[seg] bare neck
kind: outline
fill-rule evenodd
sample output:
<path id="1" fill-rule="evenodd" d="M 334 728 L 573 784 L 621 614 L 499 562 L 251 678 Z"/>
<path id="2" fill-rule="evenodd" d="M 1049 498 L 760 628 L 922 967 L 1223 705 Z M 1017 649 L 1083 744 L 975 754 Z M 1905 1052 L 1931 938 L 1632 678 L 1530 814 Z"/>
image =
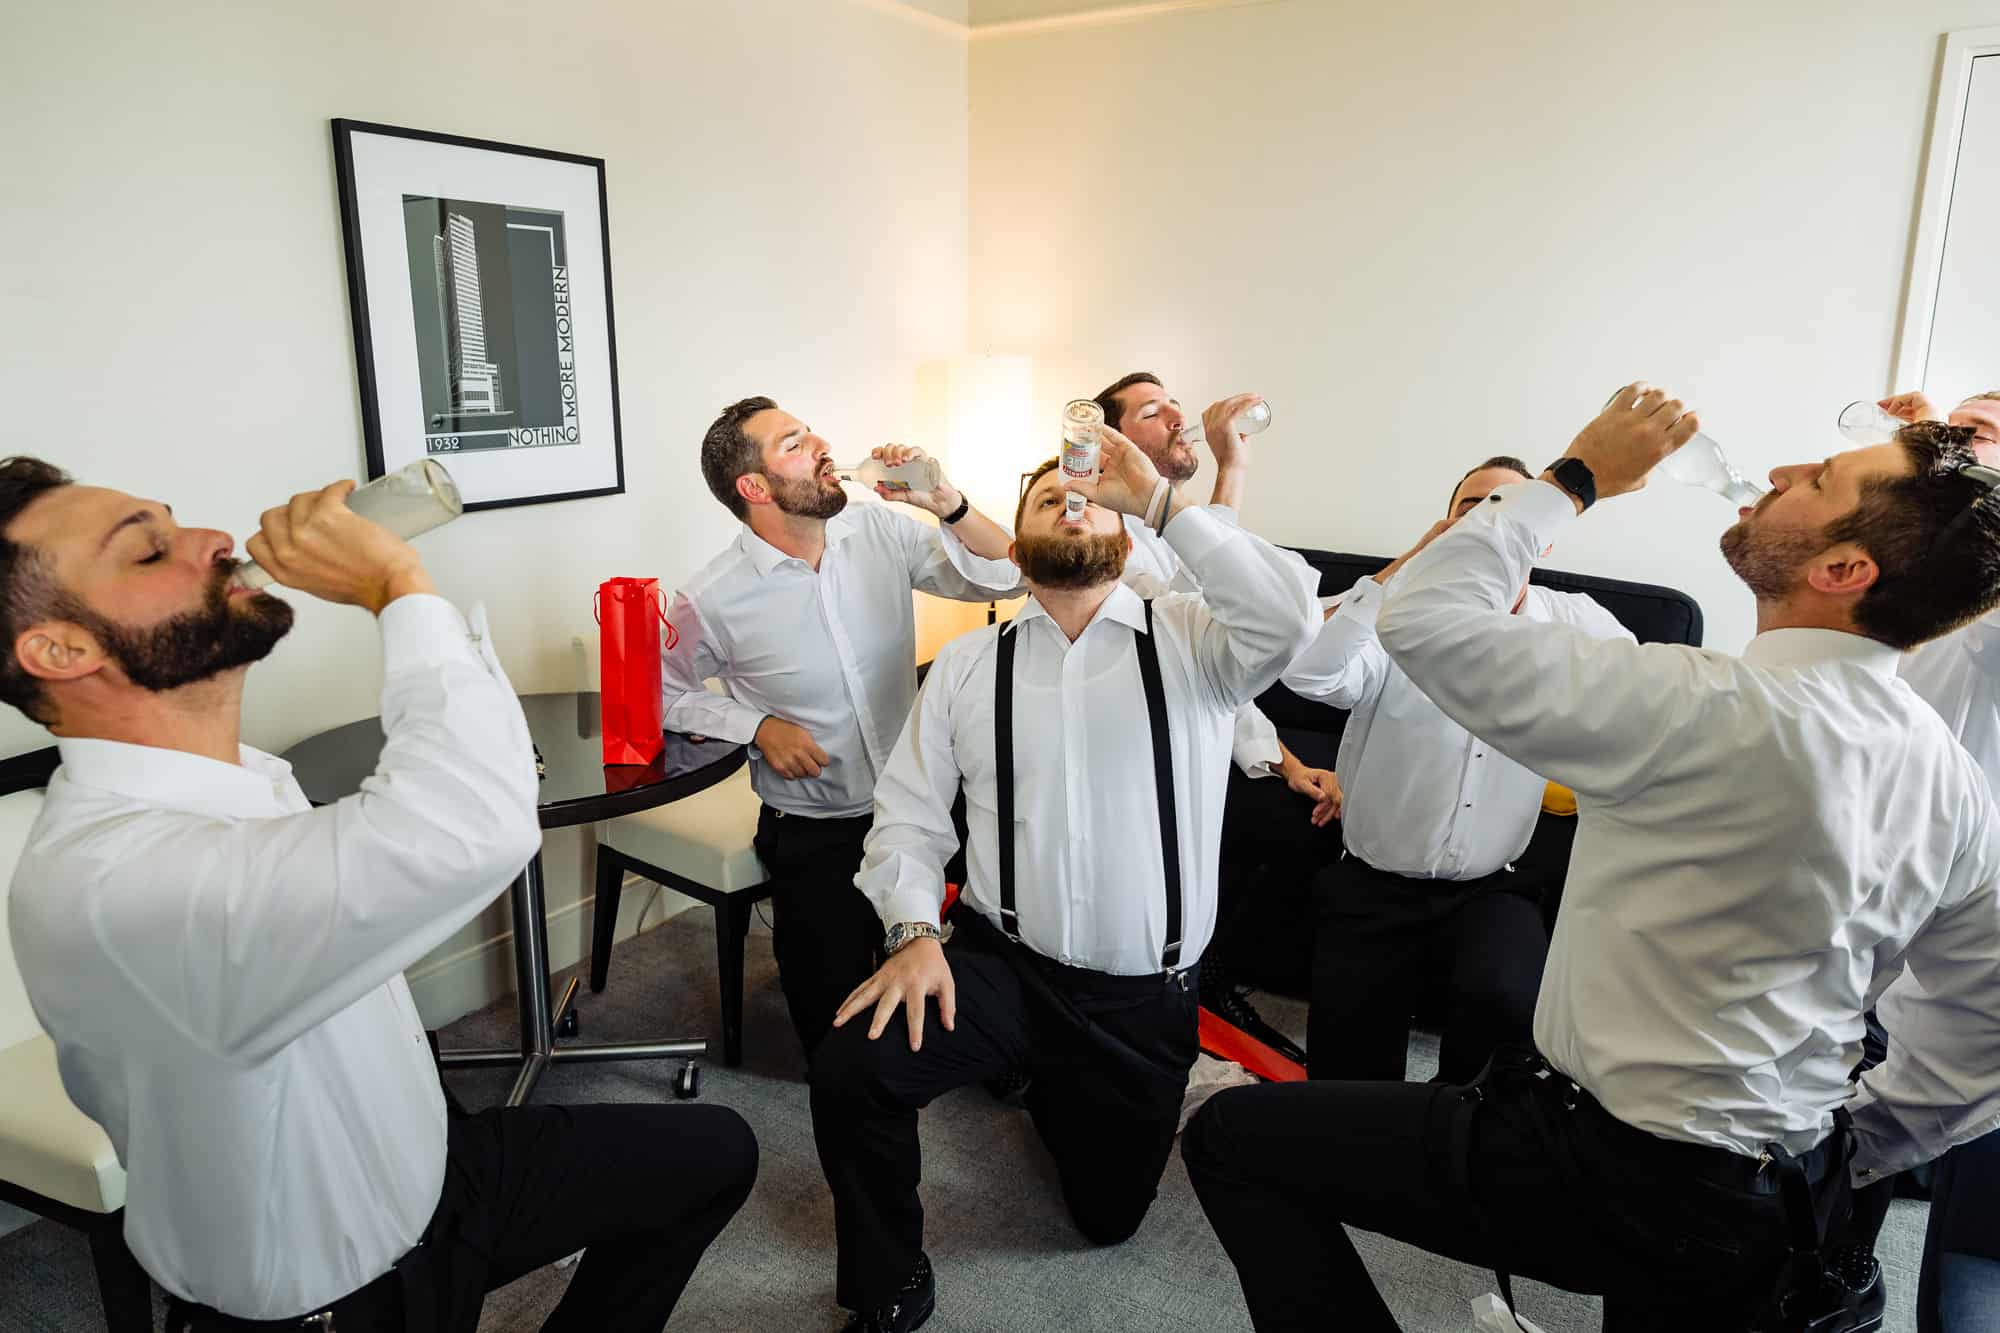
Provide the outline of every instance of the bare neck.
<path id="1" fill-rule="evenodd" d="M 751 507 L 747 522 L 753 533 L 772 546 L 787 555 L 801 560 L 817 572 L 825 547 L 825 520 L 784 513 L 774 504 L 761 504 Z"/>
<path id="2" fill-rule="evenodd" d="M 99 739 L 187 752 L 231 764 L 240 764 L 241 702 L 247 666 L 174 690 L 151 692 L 123 683 L 117 686 L 95 685 L 59 702 L 60 720 L 51 729 L 58 737 Z"/>
<path id="3" fill-rule="evenodd" d="M 1094 618 L 1101 607 L 1118 585 L 1117 579 L 1077 589 L 1053 589 L 1030 584 L 1035 598 L 1071 642 L 1075 641 Z"/>

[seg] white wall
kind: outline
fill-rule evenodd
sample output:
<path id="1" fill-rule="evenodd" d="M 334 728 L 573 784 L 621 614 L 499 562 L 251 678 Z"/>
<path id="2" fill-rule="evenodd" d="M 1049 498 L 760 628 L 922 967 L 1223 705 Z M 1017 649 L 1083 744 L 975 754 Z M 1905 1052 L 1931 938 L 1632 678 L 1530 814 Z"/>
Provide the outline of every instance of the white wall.
<path id="1" fill-rule="evenodd" d="M 1941 32 L 1995 21 L 1992 0 L 1787 0 L 1748 5 L 1546 0 L 1519 6 L 1279 0 L 1096 25 L 976 35 L 971 45 L 973 344 L 1037 356 L 1038 417 L 1054 425 L 1060 403 L 1135 367 L 1156 370 L 1189 405 L 1250 388 L 1272 399 L 1276 423 L 1260 442 L 1245 520 L 1278 540 L 1386 554 L 1402 550 L 1436 518 L 1457 475 L 1493 451 L 1547 463 L 1617 384 L 1645 376 L 1688 396 L 1740 464 L 1753 473 L 1841 448 L 1832 420 L 1843 402 L 1887 389 Z M 1712 645 L 1735 649 L 1751 634 L 1751 607 L 1714 548 L 1732 514 L 1720 500 L 1664 484 L 1580 522 L 1551 563 L 1683 587 L 1703 603 Z M 972 17 L 1009 17 L 980 2 Z"/>
<path id="2" fill-rule="evenodd" d="M 965 38 L 947 22 L 880 0 L 581 0 L 562 6 L 465 0 L 356 0 L 307 5 L 76 3 L 10 7 L 0 48 L 0 123 L 7 125 L 0 218 L 0 451 L 39 453 L 89 479 L 168 501 L 184 521 L 249 533 L 262 507 L 363 468 L 328 119 L 343 116 L 596 155 L 606 158 L 627 486 L 623 496 L 476 514 L 424 541 L 425 556 L 449 596 L 489 602 L 502 659 L 522 691 L 573 688 L 572 634 L 592 633 L 591 592 L 609 575 L 687 576 L 735 534 L 735 522 L 700 486 L 698 435 L 723 403 L 762 391 L 798 407 L 835 442 L 908 438 L 919 363 L 962 353 L 966 334 L 967 155 Z M 292 637 L 250 679 L 245 739 L 270 750 L 376 710 L 378 647 L 364 614 L 305 604 Z M 569 912 L 588 864 L 588 829 L 551 834 L 547 848 L 557 965 L 570 961 L 588 915 Z M 4 711 L 0 754 L 46 743 L 42 732 Z M 440 951 L 448 956 L 499 929 L 497 915 Z M 931 13 L 962 20 L 963 4 L 926 0 Z"/>

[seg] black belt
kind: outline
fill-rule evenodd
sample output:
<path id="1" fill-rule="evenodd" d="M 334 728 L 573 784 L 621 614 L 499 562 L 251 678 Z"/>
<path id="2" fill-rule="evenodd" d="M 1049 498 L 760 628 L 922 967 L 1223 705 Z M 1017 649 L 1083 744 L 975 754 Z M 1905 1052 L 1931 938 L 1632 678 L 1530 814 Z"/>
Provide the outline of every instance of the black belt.
<path id="1" fill-rule="evenodd" d="M 1166 925 L 1162 964 L 1166 974 L 1179 970 L 1182 941 L 1182 886 L 1170 736 L 1154 628 L 1152 599 L 1144 599 L 1145 633 L 1135 636 L 1141 679 L 1148 709 L 1164 871 Z M 995 712 L 999 880 L 1001 930 L 1011 941 L 1021 940 L 1016 899 L 1013 737 L 1013 688 L 1014 660 L 1019 620 L 1001 627 L 996 659 Z M 1087 781 L 1090 775 L 1067 774 L 1067 781 Z"/>
<path id="2" fill-rule="evenodd" d="M 276 1320 L 254 1320 L 230 1315 L 169 1294 L 165 1333 L 274 1333 L 278 1330 L 312 1330 L 318 1333 L 338 1333 L 345 1328 L 398 1327 L 397 1315 L 405 1333 L 428 1333 L 437 1327 L 436 1288 L 431 1270 L 433 1257 L 431 1247 L 421 1241 L 385 1274 L 326 1305 L 300 1315 Z"/>

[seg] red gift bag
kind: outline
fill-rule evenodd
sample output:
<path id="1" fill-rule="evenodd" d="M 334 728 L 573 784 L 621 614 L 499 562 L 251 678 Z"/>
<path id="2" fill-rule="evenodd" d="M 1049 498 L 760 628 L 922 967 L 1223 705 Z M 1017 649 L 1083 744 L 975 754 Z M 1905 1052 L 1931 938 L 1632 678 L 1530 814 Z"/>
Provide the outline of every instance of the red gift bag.
<path id="1" fill-rule="evenodd" d="M 605 765 L 645 765 L 657 757 L 663 749 L 662 648 L 671 649 L 679 636 L 667 620 L 657 578 L 614 578 L 601 583 L 594 608 L 600 628 L 600 665 L 603 756 Z"/>

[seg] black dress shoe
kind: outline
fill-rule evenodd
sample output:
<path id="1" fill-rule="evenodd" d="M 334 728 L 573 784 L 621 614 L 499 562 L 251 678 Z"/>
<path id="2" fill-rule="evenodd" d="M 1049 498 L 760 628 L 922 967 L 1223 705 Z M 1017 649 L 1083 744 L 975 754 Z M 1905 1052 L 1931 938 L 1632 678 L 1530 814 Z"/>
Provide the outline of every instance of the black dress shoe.
<path id="1" fill-rule="evenodd" d="M 1201 1004 L 1215 1015 L 1290 1060 L 1303 1066 L 1307 1061 L 1307 1052 L 1264 1020 L 1252 1004 L 1246 988 L 1230 984 L 1211 986 L 1204 976 L 1200 996 Z"/>
<path id="2" fill-rule="evenodd" d="M 1030 1073 L 1024 1068 L 1018 1068 L 987 1081 L 984 1085 L 989 1094 L 997 1100 L 1018 1106 L 1024 1104 L 1026 1091 L 1032 1080 Z"/>
<path id="3" fill-rule="evenodd" d="M 842 1333 L 911 1333 L 925 1324 L 935 1310 L 935 1287 L 933 1270 L 927 1255 L 920 1252 L 916 1268 L 899 1292 L 896 1301 L 873 1311 L 858 1313 L 845 1327 Z"/>

